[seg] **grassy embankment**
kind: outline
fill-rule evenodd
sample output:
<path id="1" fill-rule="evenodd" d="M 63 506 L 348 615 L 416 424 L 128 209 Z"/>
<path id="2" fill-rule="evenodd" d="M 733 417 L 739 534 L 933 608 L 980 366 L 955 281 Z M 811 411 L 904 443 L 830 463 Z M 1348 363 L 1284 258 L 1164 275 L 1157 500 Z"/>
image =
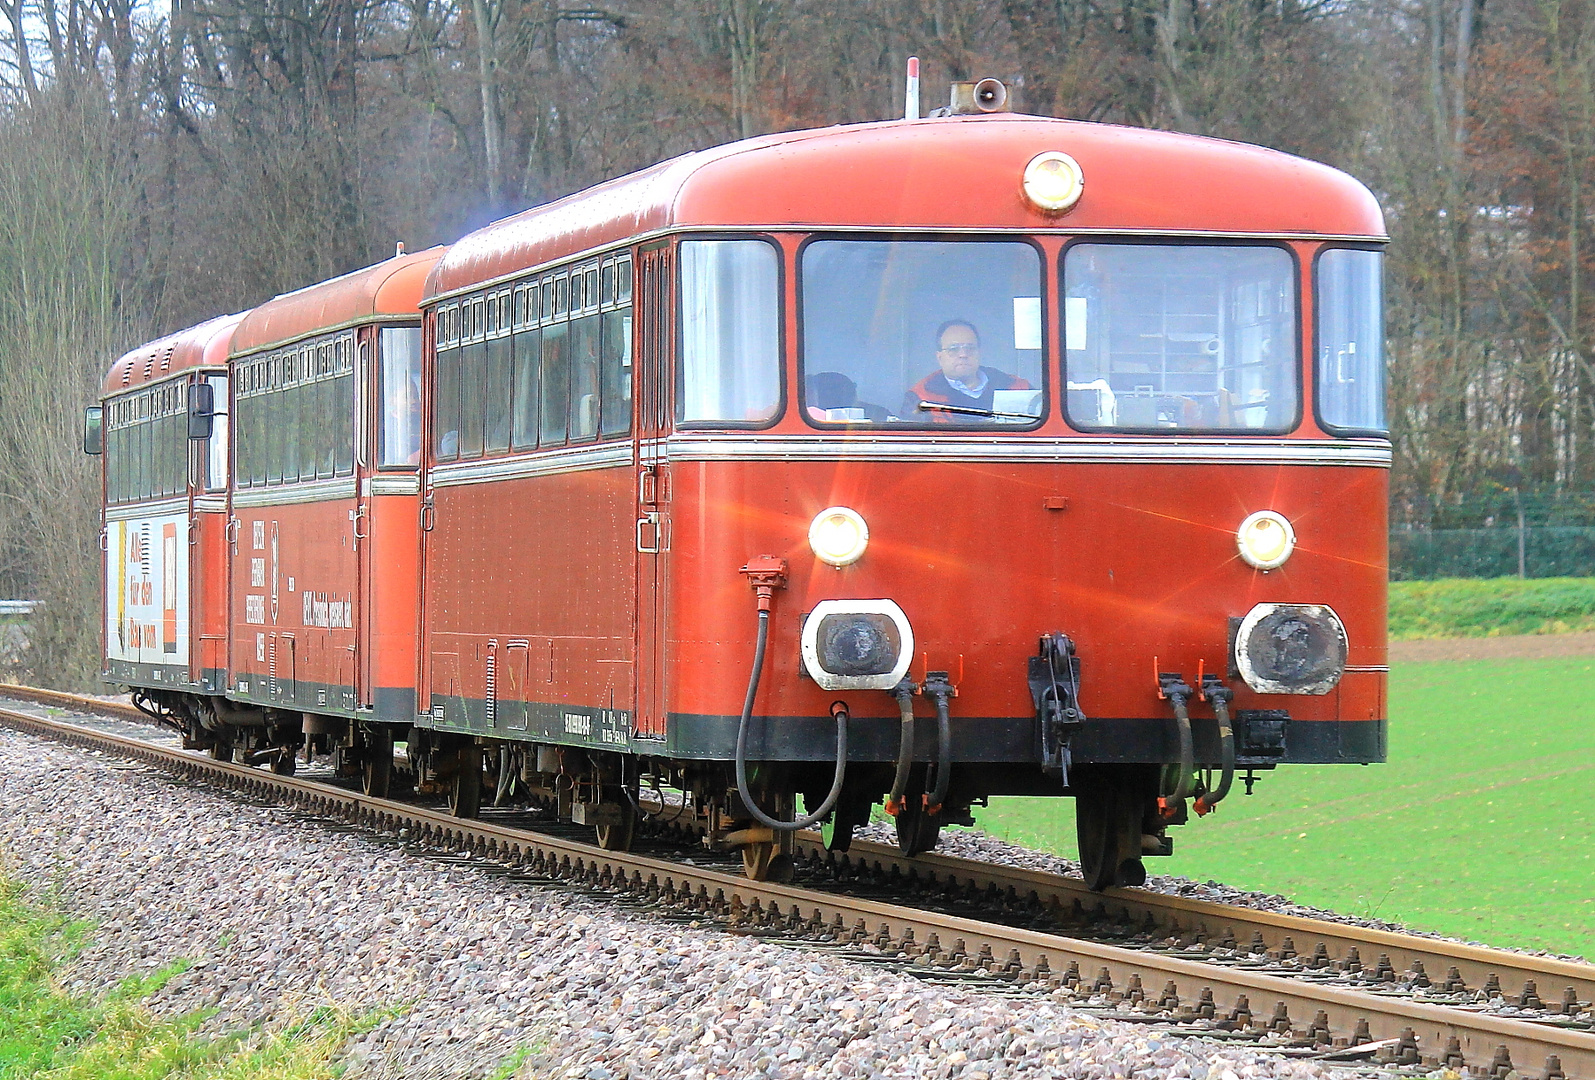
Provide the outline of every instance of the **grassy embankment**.
<path id="1" fill-rule="evenodd" d="M 187 966 L 180 963 L 145 977 L 130 979 L 101 1001 L 67 994 L 59 985 L 58 973 L 87 939 L 90 929 L 25 900 L 18 885 L 0 876 L 0 1080 L 47 1076 L 52 1080 L 176 1080 L 308 1080 L 336 1075 L 335 1059 L 349 1038 L 368 1023 L 324 1007 L 273 1028 L 212 1037 L 198 1032 L 206 1014 L 196 1013 L 173 1019 L 157 1019 L 139 1002 Z"/>
<path id="2" fill-rule="evenodd" d="M 1576 631 L 1595 631 L 1595 578 L 1559 578 L 1533 579 L 1502 578 L 1396 582 L 1390 585 L 1389 633 L 1392 640 L 1566 633 Z"/>
<path id="3" fill-rule="evenodd" d="M 1588 796 L 1595 772 L 1595 656 L 1479 663 L 1443 662 L 1398 665 L 1391 674 L 1389 764 L 1362 767 L 1286 766 L 1264 776 L 1251 799 L 1237 793 L 1212 816 L 1176 831 L 1176 856 L 1149 861 L 1149 870 L 1290 895 L 1301 902 L 1496 944 L 1553 949 L 1595 957 L 1595 813 Z M 1402 583 L 1392 588 L 1392 636 L 1421 637 L 1414 628 L 1444 629 L 1450 637 L 1552 631 L 1548 628 L 1595 629 L 1595 581 L 1571 580 Z M 1000 837 L 1074 855 L 1073 806 L 1069 800 L 996 799 L 976 816 L 981 827 Z"/>

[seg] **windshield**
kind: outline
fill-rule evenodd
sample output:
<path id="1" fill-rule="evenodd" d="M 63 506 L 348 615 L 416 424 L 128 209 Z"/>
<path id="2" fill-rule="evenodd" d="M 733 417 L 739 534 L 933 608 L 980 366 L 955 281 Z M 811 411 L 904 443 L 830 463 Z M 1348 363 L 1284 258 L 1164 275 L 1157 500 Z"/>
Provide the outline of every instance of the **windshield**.
<path id="1" fill-rule="evenodd" d="M 947 425 L 1035 424 L 1042 413 L 1041 259 L 1033 247 L 1021 241 L 822 240 L 809 243 L 802 252 L 804 414 L 818 424 L 922 426 Z"/>
<path id="2" fill-rule="evenodd" d="M 1294 423 L 1298 408 L 1296 277 L 1292 255 L 1279 247 L 1115 244 L 1081 243 L 1067 249 L 1064 259 L 1064 326 L 1067 417 L 1073 427 L 1089 430 L 1189 430 L 1219 432 L 1284 431 Z"/>

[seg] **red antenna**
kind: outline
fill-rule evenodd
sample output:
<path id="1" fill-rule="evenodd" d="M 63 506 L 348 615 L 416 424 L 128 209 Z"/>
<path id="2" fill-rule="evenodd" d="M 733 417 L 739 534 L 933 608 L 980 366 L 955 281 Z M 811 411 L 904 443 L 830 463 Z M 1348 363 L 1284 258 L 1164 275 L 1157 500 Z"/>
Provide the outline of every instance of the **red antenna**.
<path id="1" fill-rule="evenodd" d="M 913 120 L 920 118 L 919 65 L 919 58 L 915 56 L 910 56 L 907 61 L 907 72 L 905 98 L 904 119 Z"/>

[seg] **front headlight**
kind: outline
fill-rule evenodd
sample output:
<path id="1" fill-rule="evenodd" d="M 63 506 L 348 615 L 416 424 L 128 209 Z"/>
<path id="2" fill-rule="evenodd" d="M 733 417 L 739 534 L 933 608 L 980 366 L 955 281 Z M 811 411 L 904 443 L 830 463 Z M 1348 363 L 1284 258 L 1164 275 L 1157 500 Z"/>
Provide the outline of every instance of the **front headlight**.
<path id="1" fill-rule="evenodd" d="M 865 521 L 857 512 L 847 507 L 833 506 L 821 511 L 812 521 L 809 531 L 809 540 L 815 555 L 823 561 L 837 568 L 856 562 L 866 550 L 869 534 Z"/>
<path id="2" fill-rule="evenodd" d="M 1296 538 L 1291 524 L 1283 515 L 1270 509 L 1250 514 L 1242 523 L 1237 533 L 1237 544 L 1240 555 L 1249 565 L 1262 570 L 1271 570 L 1279 567 L 1289 558 L 1294 548 Z"/>

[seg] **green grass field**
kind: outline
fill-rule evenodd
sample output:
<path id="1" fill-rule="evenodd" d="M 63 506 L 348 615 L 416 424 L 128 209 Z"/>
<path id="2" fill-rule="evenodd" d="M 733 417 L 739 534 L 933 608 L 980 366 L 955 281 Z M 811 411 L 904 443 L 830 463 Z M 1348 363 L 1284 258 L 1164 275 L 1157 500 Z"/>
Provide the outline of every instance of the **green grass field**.
<path id="1" fill-rule="evenodd" d="M 1237 790 L 1214 814 L 1175 831 L 1176 855 L 1147 861 L 1149 870 L 1284 894 L 1304 903 L 1499 945 L 1543 948 L 1595 957 L 1595 657 L 1492 662 L 1437 662 L 1399 666 L 1391 674 L 1390 762 L 1371 766 L 1286 766 L 1264 775 L 1250 799 Z M 1072 801 L 1008 798 L 976 811 L 978 825 L 996 836 L 1075 856 Z"/>

